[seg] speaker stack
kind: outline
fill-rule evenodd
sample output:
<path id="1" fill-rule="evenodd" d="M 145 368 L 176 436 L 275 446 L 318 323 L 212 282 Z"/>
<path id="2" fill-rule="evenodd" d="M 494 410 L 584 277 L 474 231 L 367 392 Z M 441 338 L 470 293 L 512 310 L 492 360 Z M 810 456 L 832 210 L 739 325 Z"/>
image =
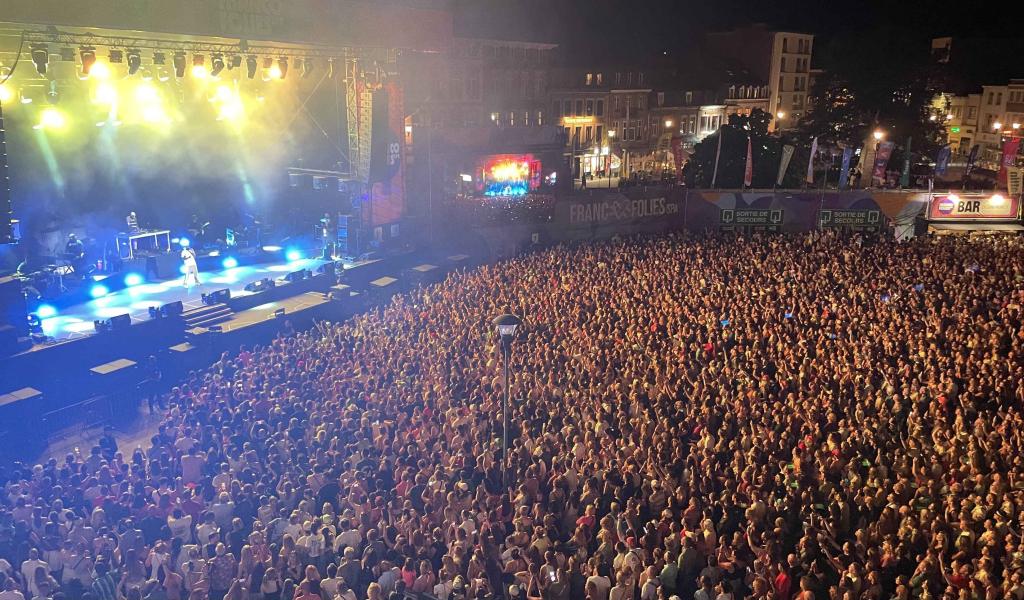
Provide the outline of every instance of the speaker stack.
<path id="1" fill-rule="evenodd" d="M 19 350 L 19 338 L 27 338 L 29 334 L 26 302 L 21 281 L 13 277 L 0 278 L 0 356 L 9 356 Z"/>

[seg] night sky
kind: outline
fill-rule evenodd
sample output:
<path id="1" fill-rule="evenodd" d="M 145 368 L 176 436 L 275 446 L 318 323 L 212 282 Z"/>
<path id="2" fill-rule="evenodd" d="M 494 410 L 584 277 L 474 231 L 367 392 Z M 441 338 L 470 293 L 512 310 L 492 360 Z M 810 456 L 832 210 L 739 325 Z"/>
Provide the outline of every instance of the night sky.
<path id="1" fill-rule="evenodd" d="M 556 42 L 562 46 L 566 60 L 574 62 L 633 60 L 666 52 L 681 54 L 691 48 L 706 30 L 719 30 L 755 22 L 764 22 L 778 28 L 815 33 L 823 45 L 838 40 L 862 40 L 867 44 L 880 31 L 900 37 L 907 47 L 928 50 L 930 38 L 948 35 L 970 37 L 1020 39 L 1024 13 L 1019 2 L 972 3 L 943 0 L 924 2 L 917 0 L 870 0 L 857 2 L 826 0 L 455 0 L 456 30 L 458 35 Z M 1006 63 L 1024 64 L 1020 55 L 1006 57 Z"/>

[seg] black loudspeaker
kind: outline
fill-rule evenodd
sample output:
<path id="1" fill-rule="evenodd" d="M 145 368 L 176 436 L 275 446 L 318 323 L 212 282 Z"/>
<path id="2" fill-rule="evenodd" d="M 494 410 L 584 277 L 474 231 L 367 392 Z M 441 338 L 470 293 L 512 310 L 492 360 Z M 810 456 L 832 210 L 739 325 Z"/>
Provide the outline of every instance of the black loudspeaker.
<path id="1" fill-rule="evenodd" d="M 265 278 L 260 280 L 247 284 L 244 289 L 249 292 L 262 292 L 271 289 L 275 287 L 275 280 L 269 278 Z"/>
<path id="2" fill-rule="evenodd" d="M 305 269 L 295 271 L 288 274 L 285 278 L 288 281 L 293 283 L 305 279 L 309 276 L 309 271 Z"/>
<path id="3" fill-rule="evenodd" d="M 160 309 L 160 312 L 163 317 L 178 316 L 183 313 L 183 304 L 181 300 L 163 305 Z"/>
<path id="4" fill-rule="evenodd" d="M 178 254 L 172 253 L 161 253 L 146 258 L 146 270 L 147 276 L 156 279 L 174 279 L 180 276 L 180 272 L 181 260 Z"/>
<path id="5" fill-rule="evenodd" d="M 14 331 L 15 337 L 27 337 L 29 333 L 28 329 L 27 308 L 21 281 L 13 277 L 0 278 L 0 326 L 10 326 Z"/>
<path id="6" fill-rule="evenodd" d="M 202 301 L 204 305 L 212 305 L 221 303 L 225 303 L 231 298 L 230 289 L 224 288 L 226 289 L 217 290 L 208 294 L 202 294 Z"/>
<path id="7" fill-rule="evenodd" d="M 131 318 L 129 314 L 122 314 L 110 318 L 111 329 L 115 331 L 126 329 L 131 326 Z"/>
<path id="8" fill-rule="evenodd" d="M 337 252 L 342 255 L 347 256 L 357 256 L 359 253 L 359 239 L 360 221 L 357 215 L 339 215 L 338 219 L 337 242 Z"/>

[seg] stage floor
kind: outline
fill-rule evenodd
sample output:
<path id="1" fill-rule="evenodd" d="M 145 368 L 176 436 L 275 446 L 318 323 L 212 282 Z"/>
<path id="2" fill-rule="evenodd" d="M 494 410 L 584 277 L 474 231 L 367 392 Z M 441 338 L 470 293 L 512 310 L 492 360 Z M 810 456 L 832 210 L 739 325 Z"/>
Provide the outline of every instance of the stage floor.
<path id="1" fill-rule="evenodd" d="M 302 259 L 297 261 L 247 265 L 219 271 L 200 273 L 201 286 L 185 289 L 182 278 L 158 282 L 149 282 L 127 288 L 88 302 L 59 309 L 56 314 L 42 320 L 43 333 L 57 342 L 66 341 L 96 334 L 94 321 L 128 313 L 134 322 L 150 320 L 149 309 L 182 300 L 185 312 L 202 306 L 202 294 L 226 288 L 230 288 L 232 297 L 240 297 L 252 294 L 244 289 L 247 284 L 266 278 L 277 279 L 291 272 L 303 269 L 315 270 L 326 261 L 318 259 Z"/>

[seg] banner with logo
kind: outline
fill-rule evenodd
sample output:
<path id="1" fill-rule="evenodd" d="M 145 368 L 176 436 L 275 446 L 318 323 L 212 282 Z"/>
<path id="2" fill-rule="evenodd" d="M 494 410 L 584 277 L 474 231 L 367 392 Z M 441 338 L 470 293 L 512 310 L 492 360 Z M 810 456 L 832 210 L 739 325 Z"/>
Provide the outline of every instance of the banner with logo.
<path id="1" fill-rule="evenodd" d="M 905 188 L 909 187 L 909 180 L 911 157 L 911 153 L 912 137 L 908 137 L 904 154 L 904 159 L 900 179 L 900 187 Z"/>
<path id="2" fill-rule="evenodd" d="M 1016 157 L 1020 146 L 1021 138 L 1010 138 L 1005 141 L 1003 145 L 1002 159 L 998 176 L 998 181 L 999 185 L 1005 188 L 1007 184 L 1007 168 L 1015 166 Z"/>
<path id="3" fill-rule="evenodd" d="M 894 148 L 894 142 L 881 142 L 878 146 L 873 167 L 872 176 L 872 183 L 876 180 L 880 183 L 884 183 L 886 179 L 886 168 Z"/>
<path id="4" fill-rule="evenodd" d="M 816 136 L 813 140 L 810 152 L 809 162 L 807 169 L 806 182 L 810 184 L 814 184 L 814 163 L 818 148 L 818 139 Z"/>
<path id="5" fill-rule="evenodd" d="M 941 148 L 937 156 L 935 170 L 935 175 L 940 177 L 945 175 L 948 169 L 949 163 L 951 156 L 951 146 L 947 144 Z"/>
<path id="6" fill-rule="evenodd" d="M 372 135 L 370 163 L 368 178 L 370 186 L 370 221 L 367 225 L 374 226 L 400 220 L 404 213 L 404 201 L 402 153 L 402 137 L 400 133 L 404 126 L 403 98 L 401 89 L 395 81 L 390 80 L 372 94 Z"/>
<path id="7" fill-rule="evenodd" d="M 783 145 L 781 153 L 781 157 L 776 184 L 780 186 L 783 184 L 785 174 L 795 150 L 795 147 L 791 145 Z"/>
<path id="8" fill-rule="evenodd" d="M 1020 198 L 1016 196 L 1005 196 L 999 193 L 991 194 L 949 194 L 934 194 L 929 209 L 928 216 L 930 220 L 943 221 L 1002 220 L 1016 219 L 1018 215 Z"/>
<path id="9" fill-rule="evenodd" d="M 853 152 L 853 148 L 848 147 L 843 149 L 841 165 L 839 177 L 838 189 L 842 190 L 847 188 L 848 182 L 850 163 L 852 159 Z"/>
<path id="10" fill-rule="evenodd" d="M 750 137 L 748 135 L 748 139 L 744 177 L 744 186 L 749 188 L 752 184 L 752 172 L 753 168 L 752 163 L 752 142 Z"/>

